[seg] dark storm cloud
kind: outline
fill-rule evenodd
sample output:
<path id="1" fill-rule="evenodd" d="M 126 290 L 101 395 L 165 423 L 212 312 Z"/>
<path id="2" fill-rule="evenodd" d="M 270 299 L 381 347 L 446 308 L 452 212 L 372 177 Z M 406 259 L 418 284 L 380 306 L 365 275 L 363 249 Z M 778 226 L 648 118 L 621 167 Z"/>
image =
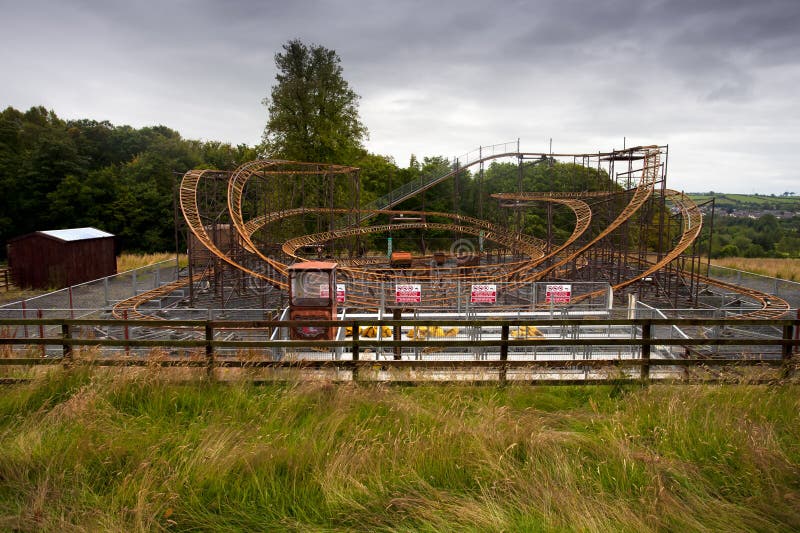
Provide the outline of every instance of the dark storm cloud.
<path id="1" fill-rule="evenodd" d="M 41 103 L 68 117 L 88 117 L 141 126 L 161 122 L 190 137 L 257 143 L 266 119 L 261 101 L 274 81 L 274 55 L 289 38 L 320 44 L 339 52 L 346 77 L 361 96 L 361 116 L 371 131 L 370 150 L 393 155 L 404 165 L 410 153 L 454 155 L 483 144 L 522 137 L 525 148 L 540 150 L 552 136 L 557 148 L 579 151 L 620 147 L 622 141 L 670 143 L 671 185 L 689 190 L 722 189 L 750 192 L 754 182 L 763 192 L 782 192 L 796 177 L 795 164 L 781 152 L 800 135 L 795 89 L 800 81 L 800 3 L 795 0 L 741 1 L 736 0 L 480 1 L 222 1 L 202 0 L 125 2 L 84 0 L 9 2 L 0 0 L 0 64 L 9 75 L 0 87 L 0 104 L 24 108 Z"/>

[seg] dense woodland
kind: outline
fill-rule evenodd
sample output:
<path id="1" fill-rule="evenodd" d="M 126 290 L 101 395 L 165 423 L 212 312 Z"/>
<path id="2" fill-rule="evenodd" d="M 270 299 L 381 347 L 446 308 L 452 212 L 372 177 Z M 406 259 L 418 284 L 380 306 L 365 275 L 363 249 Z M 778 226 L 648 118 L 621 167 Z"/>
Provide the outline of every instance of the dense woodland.
<path id="1" fill-rule="evenodd" d="M 195 167 L 231 168 L 256 156 L 254 149 L 244 146 L 235 147 L 220 143 L 185 140 L 176 132 L 164 126 L 149 127 L 140 129 L 91 120 L 62 120 L 52 111 L 37 106 L 25 112 L 9 107 L 0 113 L 0 183 L 3 193 L 0 197 L 0 248 L 5 254 L 5 243 L 10 238 L 37 230 L 89 226 L 94 226 L 117 235 L 121 249 L 133 251 L 160 251 L 174 249 L 173 189 L 182 172 Z"/>
<path id="2" fill-rule="evenodd" d="M 796 216 L 789 218 L 778 218 L 771 214 L 763 214 L 757 218 L 722 216 L 715 216 L 714 223 L 714 234 L 712 240 L 712 257 L 776 257 L 795 258 L 800 257 L 800 217 Z"/>

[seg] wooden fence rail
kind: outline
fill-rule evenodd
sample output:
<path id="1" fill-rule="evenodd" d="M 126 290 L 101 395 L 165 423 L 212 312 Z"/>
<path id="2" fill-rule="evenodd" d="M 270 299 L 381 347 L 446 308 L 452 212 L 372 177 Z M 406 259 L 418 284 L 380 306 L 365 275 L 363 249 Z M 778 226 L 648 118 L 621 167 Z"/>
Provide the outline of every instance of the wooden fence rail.
<path id="1" fill-rule="evenodd" d="M 205 368 L 210 379 L 217 368 L 272 368 L 335 369 L 352 370 L 353 380 L 358 379 L 360 369 L 378 364 L 383 368 L 402 369 L 491 369 L 499 371 L 498 380 L 505 383 L 507 369 L 597 368 L 604 367 L 624 368 L 639 367 L 641 380 L 649 381 L 651 368 L 660 366 L 693 367 L 763 366 L 781 368 L 783 378 L 791 373 L 799 346 L 800 318 L 775 320 L 738 319 L 636 319 L 620 320 L 598 319 L 512 320 L 367 320 L 321 321 L 231 321 L 185 320 L 166 321 L 91 319 L 0 319 L 0 347 L 26 345 L 33 346 L 60 345 L 61 355 L 50 357 L 15 357 L 15 352 L 6 349 L 8 357 L 0 358 L 0 366 L 74 365 L 73 346 L 90 346 L 136 348 L 183 348 L 200 350 L 202 357 L 184 357 L 156 360 L 133 356 L 92 358 L 80 363 L 97 366 L 147 366 Z M 353 337 L 346 340 L 297 341 L 293 340 L 215 340 L 215 333 L 224 330 L 271 330 L 304 326 L 324 326 L 352 327 Z M 636 358 L 533 360 L 508 360 L 509 349 L 521 347 L 636 347 L 641 355 Z M 401 348 L 497 348 L 500 360 L 402 360 L 397 356 L 392 359 L 362 360 L 360 354 L 366 349 L 393 348 L 396 355 Z M 543 327 L 624 326 L 634 328 L 640 334 L 631 338 L 613 338 L 598 336 L 579 338 L 538 338 L 516 339 L 510 335 L 511 328 L 530 325 Z M 352 353 L 352 359 L 310 360 L 264 359 L 219 357 L 220 348 L 233 349 L 308 348 L 318 350 L 346 349 Z M 700 326 L 716 332 L 719 327 L 770 326 L 781 332 L 780 336 L 765 339 L 763 335 L 732 337 L 694 338 L 654 337 L 653 332 L 656 326 Z M 652 346 L 683 347 L 689 355 L 692 346 L 780 347 L 780 352 L 771 356 L 715 357 L 652 358 Z M 500 338 L 475 340 L 402 339 L 398 333 L 401 327 L 446 326 L 500 328 Z M 101 326 L 196 331 L 198 338 L 185 340 L 161 339 L 100 339 L 76 336 L 83 328 Z M 360 337 L 361 326 L 391 327 L 395 335 L 386 340 Z M 24 326 L 41 333 L 39 337 L 17 338 L 10 334 L 10 326 Z M 41 337 L 44 326 L 60 328 L 60 336 Z"/>

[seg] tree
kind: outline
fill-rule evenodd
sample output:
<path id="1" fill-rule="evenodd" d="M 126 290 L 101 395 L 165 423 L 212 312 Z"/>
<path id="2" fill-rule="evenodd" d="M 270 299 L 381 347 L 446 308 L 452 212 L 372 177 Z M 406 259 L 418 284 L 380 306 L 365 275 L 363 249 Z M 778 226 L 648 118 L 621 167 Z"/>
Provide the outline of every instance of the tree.
<path id="1" fill-rule="evenodd" d="M 308 46 L 296 39 L 283 45 L 283 51 L 274 55 L 278 71 L 276 78 L 277 82 L 272 88 L 270 97 L 264 99 L 263 103 L 268 109 L 268 120 L 263 137 L 269 156 L 303 161 L 330 163 L 349 163 L 363 150 L 362 143 L 367 134 L 367 130 L 360 120 L 357 106 L 358 96 L 343 77 L 339 58 L 335 51 L 316 45 Z"/>

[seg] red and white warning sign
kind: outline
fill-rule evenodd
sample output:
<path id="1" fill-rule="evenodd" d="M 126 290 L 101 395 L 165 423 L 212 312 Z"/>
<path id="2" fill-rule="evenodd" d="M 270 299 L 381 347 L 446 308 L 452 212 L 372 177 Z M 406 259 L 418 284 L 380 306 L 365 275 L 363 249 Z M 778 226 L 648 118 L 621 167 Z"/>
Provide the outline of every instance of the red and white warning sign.
<path id="1" fill-rule="evenodd" d="M 496 303 L 497 293 L 497 288 L 496 284 L 473 284 L 471 287 L 471 303 Z"/>
<path id="2" fill-rule="evenodd" d="M 396 303 L 421 303 L 421 284 L 396 284 L 395 299 Z"/>
<path id="3" fill-rule="evenodd" d="M 553 284 L 546 284 L 546 294 L 545 303 L 563 304 L 570 303 L 571 299 L 571 284 L 561 284 L 557 285 Z"/>
<path id="4" fill-rule="evenodd" d="M 322 298 L 329 298 L 330 294 L 329 286 L 326 282 L 325 284 L 319 284 L 319 297 Z"/>
<path id="5" fill-rule="evenodd" d="M 336 299 L 337 303 L 345 303 L 346 299 L 346 288 L 345 284 L 341 283 L 337 283 L 336 288 Z"/>

